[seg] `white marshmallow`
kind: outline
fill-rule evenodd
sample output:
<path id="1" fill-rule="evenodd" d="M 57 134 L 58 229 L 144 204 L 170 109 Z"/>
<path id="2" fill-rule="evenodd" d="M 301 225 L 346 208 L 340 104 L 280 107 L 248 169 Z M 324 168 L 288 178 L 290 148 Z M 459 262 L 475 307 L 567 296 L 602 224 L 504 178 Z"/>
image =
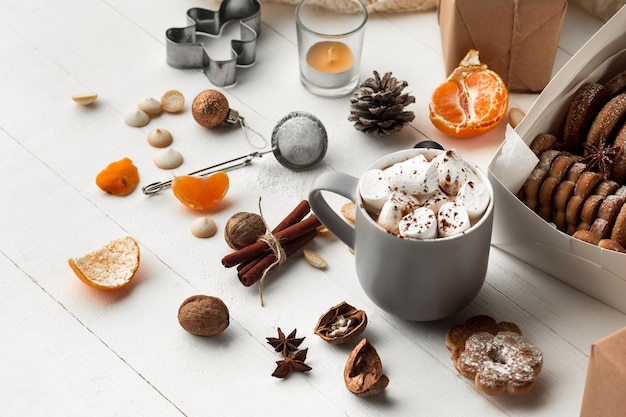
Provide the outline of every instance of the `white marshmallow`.
<path id="1" fill-rule="evenodd" d="M 470 180 L 463 184 L 459 190 L 456 201 L 458 205 L 462 205 L 467 211 L 470 218 L 475 219 L 483 215 L 487 208 L 490 201 L 490 197 L 488 193 L 487 188 L 481 181 L 476 181 Z"/>
<path id="2" fill-rule="evenodd" d="M 399 224 L 399 232 L 400 236 L 421 239 L 431 239 L 437 237 L 437 219 L 435 213 L 431 209 L 424 207 L 420 207 L 403 217 Z"/>
<path id="3" fill-rule="evenodd" d="M 447 194 L 446 194 L 438 188 L 434 193 L 423 200 L 420 200 L 423 207 L 430 208 L 434 213 L 438 212 L 440 207 L 445 203 L 451 201 Z"/>
<path id="4" fill-rule="evenodd" d="M 379 214 L 377 223 L 391 233 L 398 234 L 399 229 L 398 229 L 400 220 L 407 214 L 411 212 L 416 208 L 419 207 L 419 203 L 416 198 L 398 191 L 392 192 L 383 205 Z"/>
<path id="5" fill-rule="evenodd" d="M 469 215 L 464 207 L 453 202 L 449 202 L 442 205 L 438 213 L 438 228 L 439 236 L 444 237 L 450 237 L 464 232 L 470 228 L 470 222 Z"/>
<path id="6" fill-rule="evenodd" d="M 453 149 L 450 149 L 432 159 L 432 163 L 436 166 L 439 177 L 439 185 L 446 194 L 453 197 L 457 195 L 459 189 L 468 179 L 468 173 L 470 171 L 466 163 L 457 151 Z"/>
<path id="7" fill-rule="evenodd" d="M 436 167 L 425 159 L 422 154 L 420 159 L 416 157 L 394 165 L 385 171 L 391 188 L 415 196 L 422 196 L 431 194 L 436 191 L 439 185 L 439 176 Z"/>
<path id="8" fill-rule="evenodd" d="M 391 193 L 391 189 L 383 171 L 379 169 L 373 169 L 366 172 L 361 179 L 360 184 L 360 194 L 366 209 L 378 213 L 386 200 Z"/>

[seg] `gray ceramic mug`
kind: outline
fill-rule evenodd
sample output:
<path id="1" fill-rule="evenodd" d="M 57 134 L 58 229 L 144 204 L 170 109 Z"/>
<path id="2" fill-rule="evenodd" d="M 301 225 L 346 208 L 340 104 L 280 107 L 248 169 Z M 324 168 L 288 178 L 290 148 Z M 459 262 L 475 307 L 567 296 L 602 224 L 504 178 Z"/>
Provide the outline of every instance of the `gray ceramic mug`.
<path id="1" fill-rule="evenodd" d="M 485 280 L 488 264 L 493 220 L 494 196 L 492 187 L 486 175 L 475 165 L 468 163 L 480 180 L 486 185 L 490 198 L 488 208 L 480 219 L 464 233 L 450 237 L 425 240 L 403 238 L 390 233 L 377 224 L 364 208 L 359 191 L 359 179 L 343 173 L 329 172 L 320 175 L 315 181 L 309 194 L 309 200 L 313 211 L 324 225 L 355 252 L 355 263 L 357 275 L 363 290 L 374 303 L 384 310 L 399 318 L 416 321 L 428 321 L 441 319 L 452 315 L 466 306 L 476 297 Z M 356 218 L 354 227 L 349 224 L 332 209 L 323 195 L 324 191 L 335 193 L 356 203 Z M 374 162 L 368 169 L 382 169 L 422 153 L 429 159 L 444 151 L 436 149 L 409 149 L 387 155 Z"/>

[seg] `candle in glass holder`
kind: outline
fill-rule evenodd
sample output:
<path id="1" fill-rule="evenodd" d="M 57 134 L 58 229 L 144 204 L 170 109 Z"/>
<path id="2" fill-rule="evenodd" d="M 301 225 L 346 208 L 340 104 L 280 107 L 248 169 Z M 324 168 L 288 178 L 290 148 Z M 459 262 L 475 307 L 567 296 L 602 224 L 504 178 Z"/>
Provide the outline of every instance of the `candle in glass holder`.
<path id="1" fill-rule="evenodd" d="M 340 97 L 351 93 L 358 86 L 364 29 L 368 17 L 367 10 L 360 0 L 343 0 L 351 7 L 352 13 L 340 13 L 320 7 L 317 0 L 300 0 L 296 8 L 296 22 L 298 49 L 298 57 L 301 83 L 311 92 L 318 95 L 330 97 Z"/>
<path id="2" fill-rule="evenodd" d="M 328 73 L 340 73 L 348 70 L 353 66 L 354 58 L 351 49 L 342 42 L 330 41 L 323 41 L 315 44 L 310 48 L 307 54 L 307 64 L 317 71 Z"/>

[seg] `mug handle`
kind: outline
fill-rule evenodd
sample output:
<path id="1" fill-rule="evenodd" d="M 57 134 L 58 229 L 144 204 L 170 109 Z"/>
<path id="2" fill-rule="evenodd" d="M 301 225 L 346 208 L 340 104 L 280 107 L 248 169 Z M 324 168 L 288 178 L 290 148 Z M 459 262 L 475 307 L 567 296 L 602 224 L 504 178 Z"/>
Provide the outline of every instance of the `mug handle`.
<path id="1" fill-rule="evenodd" d="M 354 249 L 355 235 L 355 229 L 339 216 L 330 206 L 322 194 L 322 191 L 329 191 L 347 198 L 356 203 L 357 199 L 357 192 L 358 178 L 339 172 L 327 172 L 321 174 L 315 181 L 309 193 L 309 202 L 314 213 L 325 226 L 342 241 L 352 249 Z"/>

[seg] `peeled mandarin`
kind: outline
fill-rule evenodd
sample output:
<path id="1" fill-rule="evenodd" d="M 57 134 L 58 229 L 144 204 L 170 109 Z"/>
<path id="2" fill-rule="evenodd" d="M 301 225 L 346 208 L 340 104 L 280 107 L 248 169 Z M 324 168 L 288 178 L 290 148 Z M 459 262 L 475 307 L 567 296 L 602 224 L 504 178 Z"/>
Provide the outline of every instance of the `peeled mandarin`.
<path id="1" fill-rule="evenodd" d="M 129 158 L 125 158 L 111 163 L 96 175 L 96 185 L 101 189 L 107 193 L 118 196 L 124 196 L 130 194 L 135 188 L 139 181 L 139 177 L 137 168 Z"/>
<path id="2" fill-rule="evenodd" d="M 229 188 L 229 178 L 227 174 L 221 170 L 210 175 L 202 177 L 189 175 L 179 176 L 174 177 L 171 187 L 174 194 L 179 201 L 189 208 L 200 211 L 209 210 L 222 200 L 226 194 Z"/>
<path id="3" fill-rule="evenodd" d="M 508 89 L 499 75 L 480 62 L 478 51 L 470 50 L 460 64 L 446 80 L 434 90 L 429 108 L 429 117 L 434 126 L 444 133 L 453 137 L 462 138 L 472 137 L 487 132 L 500 124 L 506 115 L 508 104 Z"/>

